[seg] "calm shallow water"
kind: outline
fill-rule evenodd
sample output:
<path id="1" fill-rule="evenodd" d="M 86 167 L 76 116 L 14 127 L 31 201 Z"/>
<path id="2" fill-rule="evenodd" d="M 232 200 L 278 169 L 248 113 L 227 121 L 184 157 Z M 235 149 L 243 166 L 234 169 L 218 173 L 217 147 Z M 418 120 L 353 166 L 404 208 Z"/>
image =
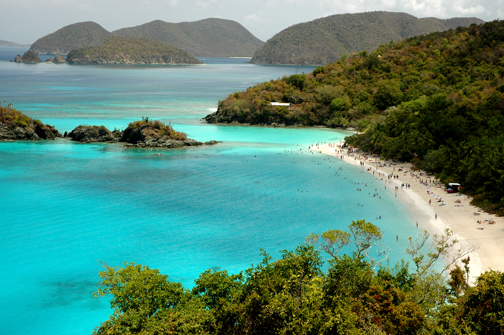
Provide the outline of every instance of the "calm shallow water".
<path id="1" fill-rule="evenodd" d="M 160 270 L 189 288 L 202 270 L 214 268 L 238 272 L 260 261 L 259 249 L 264 248 L 276 257 L 280 249 L 291 249 L 303 242 L 305 236 L 331 229 L 345 229 L 352 220 L 365 219 L 379 225 L 385 232 L 385 240 L 394 252 L 392 260 L 403 258 L 406 238 L 416 233 L 412 220 L 401 205 L 388 193 L 380 190 L 381 200 L 371 195 L 382 185 L 369 175 L 338 160 L 304 152 L 310 143 L 328 141 L 337 142 L 349 133 L 322 129 L 285 129 L 233 126 L 205 125 L 199 120 L 216 107 L 218 100 L 237 90 L 242 90 L 259 82 L 291 74 L 311 71 L 311 67 L 263 66 L 244 64 L 244 59 L 204 59 L 208 64 L 203 66 L 127 67 L 42 64 L 35 65 L 0 62 L 0 96 L 30 116 L 56 126 L 61 131 L 69 131 L 80 124 L 103 124 L 110 128 L 123 128 L 131 121 L 146 116 L 172 123 L 174 127 L 201 141 L 213 139 L 225 141 L 215 146 L 168 151 L 124 149 L 117 145 L 72 143 L 68 141 L 0 143 L 0 211 L 2 215 L 0 229 L 0 249 L 4 262 L 4 276 L 0 277 L 1 314 L 6 322 L 0 323 L 0 334 L 88 334 L 111 314 L 107 298 L 93 299 L 101 261 L 118 267 L 124 261 L 141 263 Z M 380 214 L 383 220 L 374 220 Z"/>

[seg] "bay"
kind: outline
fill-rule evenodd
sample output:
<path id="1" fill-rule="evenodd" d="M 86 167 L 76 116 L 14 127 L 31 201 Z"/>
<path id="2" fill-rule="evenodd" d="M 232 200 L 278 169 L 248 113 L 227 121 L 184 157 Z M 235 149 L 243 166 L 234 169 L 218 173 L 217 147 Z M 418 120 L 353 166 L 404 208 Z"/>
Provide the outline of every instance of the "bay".
<path id="1" fill-rule="evenodd" d="M 370 175 L 337 159 L 307 152 L 308 146 L 318 142 L 339 142 L 350 132 L 318 128 L 281 128 L 208 125 L 200 119 L 216 108 L 218 102 L 232 92 L 243 90 L 257 83 L 291 74 L 311 71 L 314 67 L 262 66 L 244 63 L 247 59 L 207 59 L 202 66 L 108 66 L 53 64 L 26 64 L 0 62 L 0 99 L 11 103 L 25 114 L 53 125 L 62 132 L 71 130 L 81 124 L 93 124 L 122 129 L 131 121 L 146 117 L 172 123 L 173 127 L 200 141 L 214 140 L 224 141 L 218 145 L 170 151 L 126 149 L 114 144 L 80 144 L 61 139 L 51 142 L 0 142 L 0 237 L 0 251 L 4 261 L 4 276 L 0 277 L 0 312 L 6 322 L 0 323 L 0 334 L 88 334 L 111 314 L 107 298 L 93 299 L 101 261 L 116 267 L 126 262 L 142 263 L 169 275 L 170 279 L 191 287 L 198 274 L 210 268 L 226 270 L 236 273 L 262 260 L 259 251 L 262 247 L 277 258 L 281 249 L 292 249 L 301 244 L 307 235 L 333 229 L 345 229 L 353 220 L 366 219 L 384 230 L 386 243 L 392 250 L 392 262 L 405 257 L 406 238 L 416 233 L 411 214 Z M 372 195 L 380 192 L 381 199 Z"/>

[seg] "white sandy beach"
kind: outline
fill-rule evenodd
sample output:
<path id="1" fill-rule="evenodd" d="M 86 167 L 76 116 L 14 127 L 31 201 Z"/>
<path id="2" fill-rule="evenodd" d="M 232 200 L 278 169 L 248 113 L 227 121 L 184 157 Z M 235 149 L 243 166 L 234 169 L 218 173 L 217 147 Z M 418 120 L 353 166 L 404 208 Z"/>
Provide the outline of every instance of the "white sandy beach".
<path id="1" fill-rule="evenodd" d="M 415 207 L 412 213 L 417 213 L 419 228 L 435 234 L 442 234 L 446 228 L 452 230 L 460 242 L 476 247 L 476 251 L 470 254 L 470 271 L 471 281 L 487 270 L 493 270 L 504 271 L 504 218 L 485 213 L 475 206 L 470 205 L 471 198 L 464 195 L 448 193 L 444 190 L 444 186 L 434 180 L 433 176 L 421 175 L 416 171 L 410 171 L 411 164 L 407 163 L 386 164 L 375 157 L 360 156 L 363 153 L 348 154 L 346 150 L 340 150 L 339 143 L 334 144 L 320 144 L 320 146 L 312 146 L 311 150 L 340 158 L 349 163 L 358 166 L 372 174 L 386 185 L 388 190 L 397 193 L 397 199 L 406 205 Z M 388 178 L 389 175 L 394 175 L 398 178 Z M 445 202 L 437 202 L 440 197 Z M 409 187 L 400 186 L 407 183 Z M 489 224 L 492 220 L 495 224 Z"/>

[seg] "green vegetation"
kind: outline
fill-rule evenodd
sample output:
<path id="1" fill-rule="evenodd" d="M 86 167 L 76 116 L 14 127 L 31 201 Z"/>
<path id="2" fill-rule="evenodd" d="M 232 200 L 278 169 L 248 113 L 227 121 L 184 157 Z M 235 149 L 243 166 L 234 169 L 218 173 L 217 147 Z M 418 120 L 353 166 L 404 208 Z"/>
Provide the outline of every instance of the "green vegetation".
<path id="1" fill-rule="evenodd" d="M 57 131 L 53 126 L 44 124 L 39 120 L 31 118 L 14 108 L 12 104 L 10 103 L 5 106 L 0 103 L 0 140 L 37 140 L 44 139 L 51 140 L 61 135 Z M 7 103 L 4 99 L 3 104 Z"/>
<path id="2" fill-rule="evenodd" d="M 28 128 L 34 128 L 36 124 L 40 124 L 41 122 L 40 120 L 36 120 L 31 118 L 14 108 L 12 104 L 8 104 L 7 106 L 0 105 L 0 124 L 6 126 Z M 6 103 L 6 101 L 3 102 Z"/>
<path id="3" fill-rule="evenodd" d="M 408 39 L 396 44 L 382 45 L 373 53 L 362 52 L 329 65 L 317 67 L 312 73 L 287 77 L 259 84 L 244 91 L 234 93 L 219 103 L 218 111 L 205 119 L 210 122 L 240 122 L 256 124 L 282 123 L 288 125 L 323 125 L 331 127 L 354 127 L 365 133 L 346 138 L 348 144 L 362 148 L 362 150 L 381 154 L 385 159 L 394 158 L 415 163 L 417 167 L 436 174 L 444 182 L 458 182 L 464 186 L 463 192 L 474 197 L 473 204 L 500 215 L 504 214 L 504 102 L 504 20 Z M 271 106 L 270 101 L 291 102 L 290 108 Z"/>
<path id="4" fill-rule="evenodd" d="M 142 120 L 129 123 L 127 128 L 123 131 L 122 136 L 120 142 L 135 143 L 140 141 L 144 141 L 148 138 L 164 138 L 173 140 L 182 141 L 187 140 L 187 134 L 181 132 L 175 131 L 170 124 L 164 124 L 158 120 L 153 121 L 146 117 L 142 117 Z"/>
<path id="5" fill-rule="evenodd" d="M 86 63 L 109 64 L 200 64 L 202 63 L 186 52 L 182 50 L 155 40 L 144 38 L 134 38 L 112 37 L 97 46 L 71 51 L 67 58 L 67 62 L 72 63 Z"/>
<path id="6" fill-rule="evenodd" d="M 342 55 L 365 50 L 372 51 L 382 44 L 428 33 L 453 29 L 459 26 L 466 27 L 473 23 L 482 24 L 482 20 L 474 18 L 456 18 L 445 20 L 430 18 L 419 19 L 409 14 L 377 11 L 363 13 L 334 15 L 308 22 L 295 25 L 280 32 L 261 46 L 254 54 L 251 63 L 260 64 L 274 64 L 323 65 L 337 61 Z"/>
<path id="7" fill-rule="evenodd" d="M 16 56 L 14 61 L 17 62 L 34 63 L 38 63 L 42 62 L 38 56 L 38 54 L 31 50 L 29 50 L 23 54 L 23 56 L 18 55 Z"/>
<path id="8" fill-rule="evenodd" d="M 282 250 L 280 259 L 274 260 L 263 250 L 263 261 L 238 274 L 230 274 L 226 271 L 207 270 L 197 278 L 191 291 L 178 283 L 169 281 L 169 277 L 140 264 L 126 263 L 119 269 L 104 264 L 97 296 L 112 295 L 111 305 L 115 312 L 95 330 L 95 334 L 499 334 L 504 331 L 504 274 L 491 271 L 480 276 L 475 286 L 468 287 L 468 267 L 453 267 L 448 278 L 433 269 L 433 261 L 453 250 L 457 242 L 449 236 L 434 237 L 432 251 L 420 255 L 419 248 L 427 241 L 412 242 L 408 253 L 412 254 L 417 270 L 410 270 L 404 261 L 392 267 L 377 264 L 381 261 L 371 259 L 372 252 L 380 243 L 382 233 L 378 227 L 359 219 L 349 226 L 349 232 L 334 230 L 307 238 L 307 242 L 292 251 Z M 318 249 L 330 252 L 327 266 L 323 268 L 323 260 Z M 466 253 L 458 252 L 454 258 L 462 259 Z M 463 258 L 464 265 L 469 265 L 469 258 Z M 345 246 L 347 254 L 340 252 Z"/>
<path id="9" fill-rule="evenodd" d="M 70 51 L 83 48 L 97 45 L 101 43 L 106 39 L 112 36 L 111 33 L 106 30 L 98 24 L 93 22 L 81 22 L 66 26 L 54 32 L 39 39 L 33 43 L 30 49 L 38 54 L 50 54 L 67 55 Z"/>
<path id="10" fill-rule="evenodd" d="M 125 37 L 145 37 L 163 42 L 184 50 L 195 56 L 208 57 L 232 57 L 251 56 L 263 42 L 258 39 L 240 24 L 234 21 L 215 18 L 210 18 L 194 22 L 169 23 L 159 20 L 154 21 L 139 26 L 121 29 L 113 32 L 114 35 Z"/>
<path id="11" fill-rule="evenodd" d="M 148 38 L 162 42 L 183 50 L 193 55 L 205 57 L 230 57 L 251 56 L 263 42 L 258 39 L 236 21 L 213 18 L 193 22 L 171 23 L 158 20 L 138 26 L 120 29 L 111 33 L 99 25 L 93 22 L 85 22 L 77 23 L 64 27 L 53 33 L 39 39 L 29 48 L 39 54 L 54 54 L 67 55 L 73 50 L 92 47 L 100 44 L 110 37 L 117 36 L 127 38 Z"/>

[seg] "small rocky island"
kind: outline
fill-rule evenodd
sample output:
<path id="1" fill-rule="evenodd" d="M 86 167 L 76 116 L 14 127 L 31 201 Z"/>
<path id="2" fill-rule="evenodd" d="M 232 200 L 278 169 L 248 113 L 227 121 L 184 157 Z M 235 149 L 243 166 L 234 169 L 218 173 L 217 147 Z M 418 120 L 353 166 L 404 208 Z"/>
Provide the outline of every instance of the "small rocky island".
<path id="1" fill-rule="evenodd" d="M 171 125 L 167 125 L 157 120 L 153 121 L 143 117 L 142 120 L 130 123 L 124 131 L 120 131 L 116 130 L 112 131 L 103 126 L 79 126 L 64 136 L 83 143 L 100 142 L 115 142 L 122 143 L 126 147 L 151 148 L 181 148 L 191 146 L 212 145 L 218 143 L 217 141 L 200 142 L 192 139 L 187 138 L 186 133 L 175 131 Z"/>
<path id="2" fill-rule="evenodd" d="M 185 133 L 174 130 L 170 124 L 164 124 L 157 120 L 153 121 L 148 118 L 129 123 L 128 127 L 122 131 L 116 130 L 110 131 L 104 126 L 88 126 L 82 125 L 75 128 L 69 133 L 65 132 L 63 136 L 52 126 L 43 123 L 39 120 L 33 119 L 18 111 L 12 107 L 12 103 L 6 106 L 0 104 L 0 141 L 25 141 L 52 140 L 62 137 L 83 143 L 101 142 L 118 143 L 122 144 L 126 147 L 147 148 L 181 148 L 191 146 L 213 145 L 220 142 L 214 140 L 206 142 L 201 142 L 188 138 Z"/>
<path id="3" fill-rule="evenodd" d="M 178 64 L 182 65 L 203 64 L 187 52 L 162 42 L 146 38 L 133 38 L 111 37 L 99 45 L 82 49 L 71 51 L 67 57 L 67 62 L 77 64 L 168 64 L 173 65 Z"/>
<path id="4" fill-rule="evenodd" d="M 18 141 L 28 140 L 32 141 L 37 140 L 52 140 L 58 137 L 61 137 L 60 133 L 52 126 L 43 123 L 39 120 L 33 119 L 14 109 L 11 104 L 7 106 L 0 105 L 0 141 L 11 141 L 20 140 Z"/>
<path id="5" fill-rule="evenodd" d="M 14 62 L 36 63 L 40 63 L 42 62 L 39 57 L 38 54 L 31 50 L 29 50 L 22 55 L 24 56 L 20 56 L 19 54 L 15 57 Z"/>

